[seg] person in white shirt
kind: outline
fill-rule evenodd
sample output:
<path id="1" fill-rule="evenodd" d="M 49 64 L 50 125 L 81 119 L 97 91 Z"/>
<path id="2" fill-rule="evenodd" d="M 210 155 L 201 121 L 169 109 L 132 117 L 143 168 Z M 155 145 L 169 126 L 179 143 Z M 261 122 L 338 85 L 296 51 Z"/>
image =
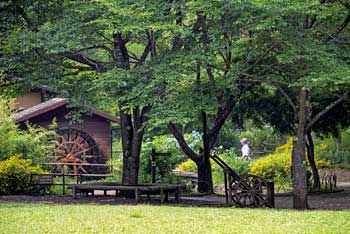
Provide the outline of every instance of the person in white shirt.
<path id="1" fill-rule="evenodd" d="M 242 159 L 245 160 L 249 161 L 249 163 L 252 159 L 251 149 L 250 149 L 248 145 L 248 141 L 247 138 L 244 138 L 240 140 L 240 141 L 242 145 L 241 151 L 242 153 Z"/>

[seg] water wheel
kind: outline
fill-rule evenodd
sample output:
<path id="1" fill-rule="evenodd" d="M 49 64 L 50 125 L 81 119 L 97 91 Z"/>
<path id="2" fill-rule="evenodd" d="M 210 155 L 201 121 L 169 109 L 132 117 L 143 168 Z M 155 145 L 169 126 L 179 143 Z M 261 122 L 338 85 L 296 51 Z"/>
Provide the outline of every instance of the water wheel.
<path id="1" fill-rule="evenodd" d="M 85 132 L 81 130 L 69 128 L 60 128 L 57 132 L 60 136 L 58 140 L 58 144 L 54 152 L 54 162 L 69 164 L 70 168 L 72 168 L 74 174 L 83 173 L 88 173 L 89 168 L 81 164 L 95 163 L 99 156 L 99 150 L 97 145 L 93 138 Z"/>
<path id="2" fill-rule="evenodd" d="M 237 204 L 240 207 L 264 207 L 268 206 L 268 201 L 263 195 L 263 188 L 267 186 L 263 179 L 257 176 L 251 175 L 244 175 L 238 180 L 232 180 L 230 183 L 230 194 L 233 202 Z"/>

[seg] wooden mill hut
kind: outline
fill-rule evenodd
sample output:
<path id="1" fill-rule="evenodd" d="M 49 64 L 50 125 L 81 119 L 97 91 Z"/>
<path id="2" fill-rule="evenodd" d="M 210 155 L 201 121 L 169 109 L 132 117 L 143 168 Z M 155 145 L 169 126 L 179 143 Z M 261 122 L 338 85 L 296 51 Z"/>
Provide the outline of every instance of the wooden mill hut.
<path id="1" fill-rule="evenodd" d="M 14 120 L 22 129 L 26 128 L 26 122 L 48 128 L 55 119 L 57 125 L 56 132 L 60 135 L 56 149 L 52 156 L 52 161 L 58 163 L 76 163 L 80 165 L 85 164 L 103 164 L 111 158 L 112 137 L 111 130 L 111 123 L 120 123 L 119 118 L 91 107 L 85 107 L 86 111 L 79 122 L 73 122 L 67 118 L 71 111 L 69 107 L 69 100 L 64 98 L 53 98 L 43 102 L 43 98 L 39 97 L 35 92 L 31 95 L 24 97 L 17 98 L 17 107 L 23 109 L 16 113 Z M 97 167 L 79 166 L 79 173 L 104 173 Z"/>

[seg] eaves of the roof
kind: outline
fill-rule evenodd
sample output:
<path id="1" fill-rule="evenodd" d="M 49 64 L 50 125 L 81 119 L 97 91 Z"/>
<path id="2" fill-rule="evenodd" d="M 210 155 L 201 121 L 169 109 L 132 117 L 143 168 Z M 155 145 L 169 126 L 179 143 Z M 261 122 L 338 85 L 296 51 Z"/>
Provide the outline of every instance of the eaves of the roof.
<path id="1" fill-rule="evenodd" d="M 68 99 L 62 98 L 54 98 L 39 104 L 32 107 L 19 112 L 15 114 L 14 118 L 13 118 L 16 123 L 20 123 L 41 115 L 58 108 L 66 105 L 69 103 Z M 91 107 L 87 107 L 88 111 L 89 111 L 93 114 L 103 118 L 109 121 L 117 123 L 120 123 L 120 119 L 107 113 L 103 112 Z"/>

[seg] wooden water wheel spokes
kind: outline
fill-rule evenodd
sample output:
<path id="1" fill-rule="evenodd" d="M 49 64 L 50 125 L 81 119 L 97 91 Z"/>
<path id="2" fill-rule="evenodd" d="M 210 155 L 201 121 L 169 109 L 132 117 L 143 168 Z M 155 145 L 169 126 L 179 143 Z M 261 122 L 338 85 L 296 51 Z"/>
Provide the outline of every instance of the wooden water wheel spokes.
<path id="1" fill-rule="evenodd" d="M 267 202 L 263 195 L 263 191 L 264 183 L 262 179 L 260 177 L 252 175 L 243 175 L 241 179 L 239 180 L 232 180 L 230 183 L 230 194 L 233 202 L 237 204 L 238 206 L 243 207 L 262 207 L 267 205 Z"/>
<path id="2" fill-rule="evenodd" d="M 97 145 L 91 136 L 81 130 L 68 128 L 64 128 L 57 131 L 60 136 L 58 140 L 58 144 L 56 147 L 54 154 L 54 161 L 70 165 L 72 166 L 74 174 L 76 174 L 79 172 L 84 173 L 88 173 L 88 168 L 84 168 L 84 164 L 94 163 L 99 155 L 99 151 Z"/>

